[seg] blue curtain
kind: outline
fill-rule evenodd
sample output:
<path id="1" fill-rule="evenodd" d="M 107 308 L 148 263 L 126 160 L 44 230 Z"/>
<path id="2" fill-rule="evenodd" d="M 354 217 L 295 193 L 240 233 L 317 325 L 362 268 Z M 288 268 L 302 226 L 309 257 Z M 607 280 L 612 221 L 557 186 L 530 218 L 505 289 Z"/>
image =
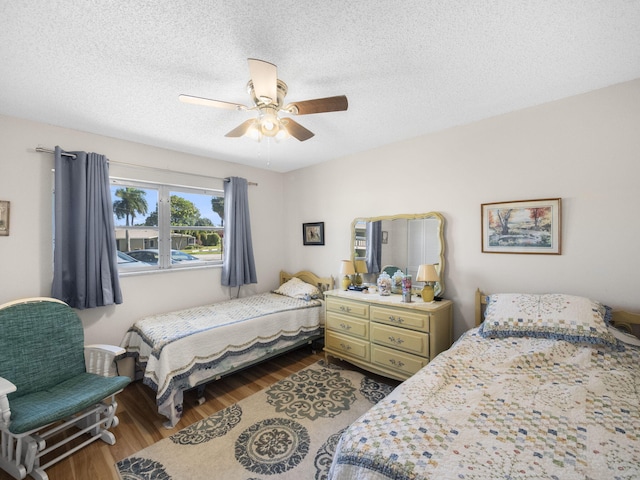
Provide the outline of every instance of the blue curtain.
<path id="1" fill-rule="evenodd" d="M 365 259 L 367 267 L 367 271 L 370 273 L 381 273 L 382 235 L 382 228 L 381 221 L 375 221 L 373 222 L 368 222 L 366 226 L 366 254 Z"/>
<path id="2" fill-rule="evenodd" d="M 224 255 L 221 282 L 223 286 L 240 286 L 252 283 L 257 283 L 257 279 L 252 244 L 248 197 L 248 183 L 246 179 L 237 177 L 231 177 L 224 183 L 224 220 L 225 224 L 224 239 Z"/>
<path id="3" fill-rule="evenodd" d="M 67 303 L 74 308 L 82 309 L 123 303 L 117 268 L 117 257 L 112 204 L 109 184 L 108 161 L 105 156 L 94 153 L 78 152 L 64 152 L 56 146 L 55 154 L 54 247 L 54 272 L 52 288 L 52 296 Z"/>

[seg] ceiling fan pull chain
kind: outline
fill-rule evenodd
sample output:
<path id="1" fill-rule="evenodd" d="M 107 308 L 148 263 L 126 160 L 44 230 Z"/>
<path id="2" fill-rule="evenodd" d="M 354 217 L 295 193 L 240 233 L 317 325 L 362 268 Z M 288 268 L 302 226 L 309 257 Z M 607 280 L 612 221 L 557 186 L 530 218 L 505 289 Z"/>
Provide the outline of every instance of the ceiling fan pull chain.
<path id="1" fill-rule="evenodd" d="M 266 164 L 269 169 L 271 165 L 271 138 L 267 137 L 267 162 Z"/>

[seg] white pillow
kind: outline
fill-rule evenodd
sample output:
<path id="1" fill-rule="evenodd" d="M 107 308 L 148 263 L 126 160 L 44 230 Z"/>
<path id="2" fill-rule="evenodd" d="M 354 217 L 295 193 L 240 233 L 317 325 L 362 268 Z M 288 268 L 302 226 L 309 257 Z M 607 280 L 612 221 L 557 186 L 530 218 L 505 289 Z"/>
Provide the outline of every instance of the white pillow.
<path id="1" fill-rule="evenodd" d="M 490 296 L 485 315 L 485 319 L 480 329 L 480 334 L 484 337 L 531 337 L 563 340 L 575 343 L 585 343 L 610 346 L 616 348 L 618 344 L 607 328 L 604 318 L 606 309 L 601 303 L 583 297 L 561 294 L 547 294 L 539 295 L 515 293 L 517 294 L 494 294 Z"/>
<path id="2" fill-rule="evenodd" d="M 293 277 L 283 284 L 277 289 L 272 292 L 274 293 L 305 300 L 317 299 L 323 297 L 318 287 L 305 282 L 296 277 Z"/>

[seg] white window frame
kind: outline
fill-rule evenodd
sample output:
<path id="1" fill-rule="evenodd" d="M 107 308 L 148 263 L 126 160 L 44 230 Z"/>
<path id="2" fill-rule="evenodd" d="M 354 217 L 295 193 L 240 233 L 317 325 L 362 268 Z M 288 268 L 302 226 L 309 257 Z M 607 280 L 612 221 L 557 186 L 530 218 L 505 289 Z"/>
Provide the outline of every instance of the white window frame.
<path id="1" fill-rule="evenodd" d="M 158 191 L 158 227 L 136 226 L 127 227 L 133 229 L 158 229 L 158 263 L 154 265 L 147 265 L 125 270 L 118 269 L 121 275 L 130 273 L 166 271 L 188 269 L 194 269 L 220 267 L 224 264 L 222 256 L 219 260 L 206 260 L 202 259 L 195 265 L 188 262 L 172 263 L 170 253 L 172 244 L 171 231 L 182 230 L 196 230 L 220 232 L 224 232 L 224 226 L 171 226 L 171 214 L 170 201 L 171 193 L 186 193 L 208 195 L 219 197 L 224 197 L 224 191 L 222 190 L 138 180 L 112 176 L 109 180 L 110 186 L 132 187 L 144 189 L 153 189 Z"/>

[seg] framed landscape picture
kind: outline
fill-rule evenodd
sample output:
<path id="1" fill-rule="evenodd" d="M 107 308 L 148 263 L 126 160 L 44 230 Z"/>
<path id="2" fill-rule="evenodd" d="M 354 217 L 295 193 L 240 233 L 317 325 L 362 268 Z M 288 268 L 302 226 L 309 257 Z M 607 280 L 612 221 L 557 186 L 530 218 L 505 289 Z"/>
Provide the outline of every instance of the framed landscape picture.
<path id="1" fill-rule="evenodd" d="M 8 236 L 9 234 L 10 207 L 10 201 L 0 201 L 0 236 Z"/>
<path id="2" fill-rule="evenodd" d="M 314 223 L 303 223 L 303 245 L 324 245 L 324 222 L 316 222 Z"/>
<path id="3" fill-rule="evenodd" d="M 561 198 L 556 198 L 546 199 L 492 203 L 481 204 L 482 252 L 487 253 L 561 254 Z"/>

